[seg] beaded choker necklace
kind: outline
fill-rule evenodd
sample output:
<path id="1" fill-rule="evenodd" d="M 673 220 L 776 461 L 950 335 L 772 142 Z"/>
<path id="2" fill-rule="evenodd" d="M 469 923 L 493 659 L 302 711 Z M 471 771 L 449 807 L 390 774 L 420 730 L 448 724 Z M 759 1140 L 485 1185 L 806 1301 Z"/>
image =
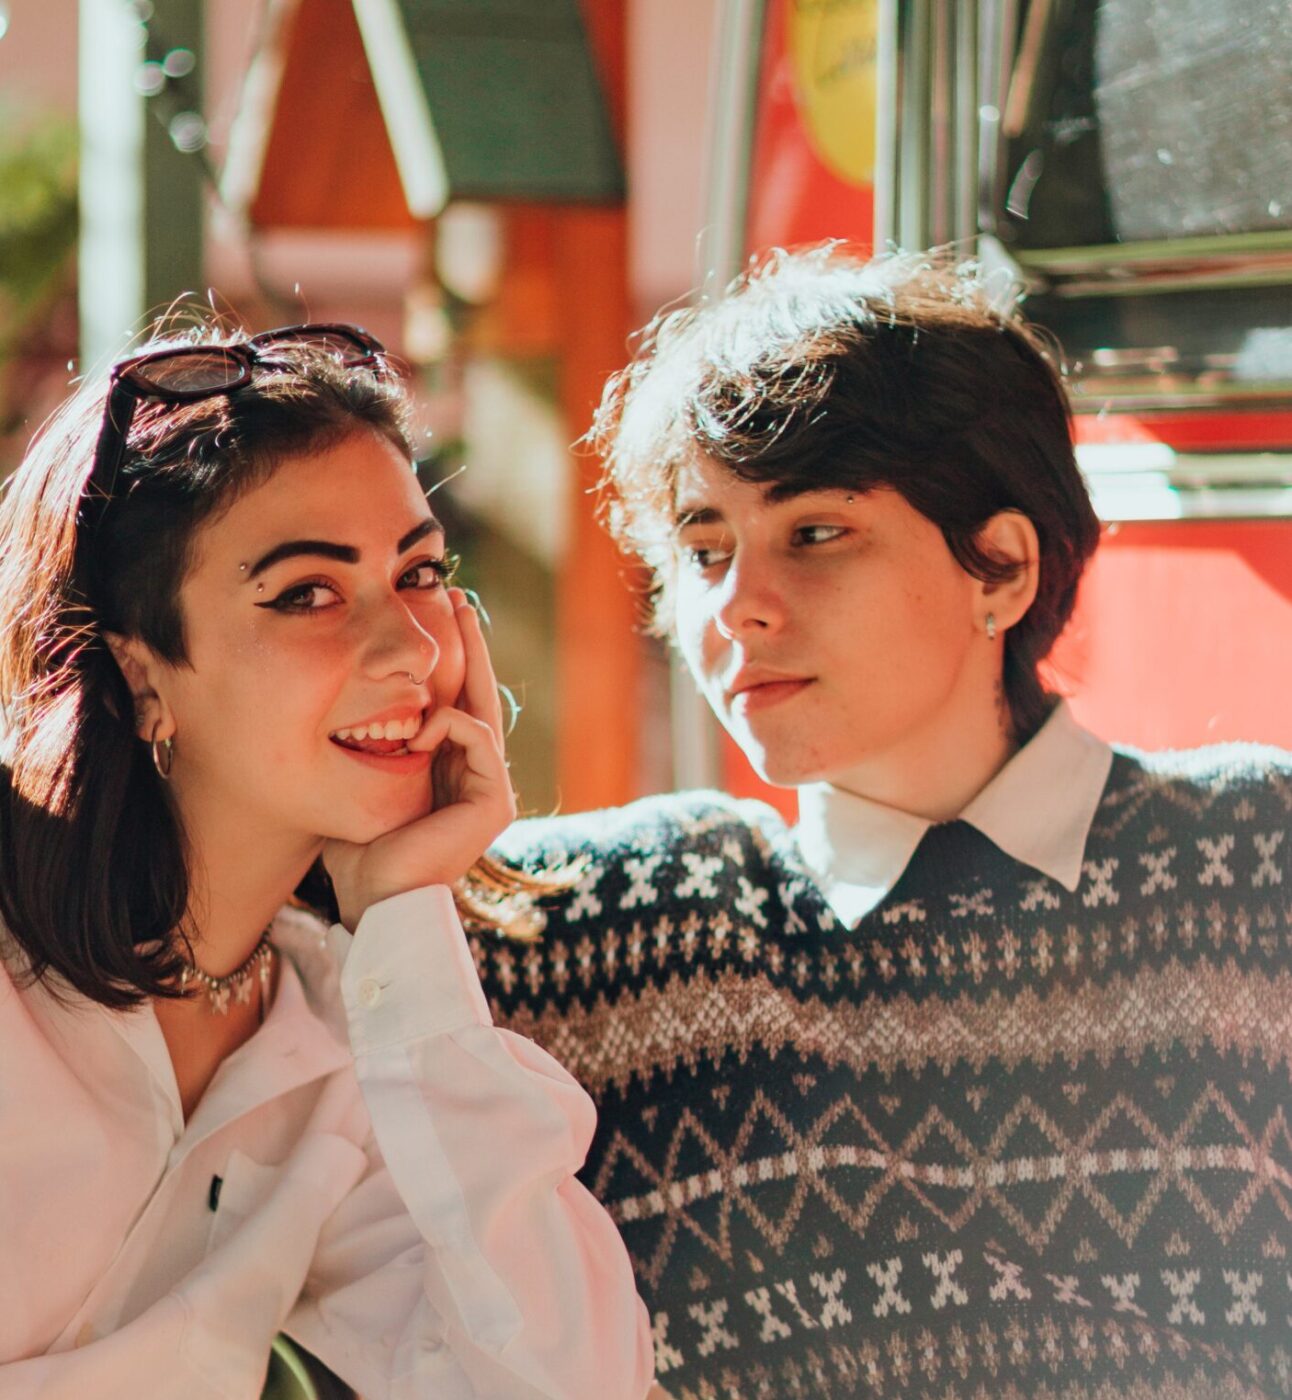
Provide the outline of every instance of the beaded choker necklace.
<path id="1" fill-rule="evenodd" d="M 181 978 L 181 990 L 186 989 L 190 983 L 196 982 L 205 987 L 211 1011 L 223 1015 L 228 1013 L 231 994 L 236 1005 L 245 1005 L 250 1002 L 253 989 L 258 977 L 261 994 L 261 1017 L 265 1014 L 274 949 L 266 930 L 251 953 L 243 963 L 226 975 L 216 979 L 185 958 Z"/>

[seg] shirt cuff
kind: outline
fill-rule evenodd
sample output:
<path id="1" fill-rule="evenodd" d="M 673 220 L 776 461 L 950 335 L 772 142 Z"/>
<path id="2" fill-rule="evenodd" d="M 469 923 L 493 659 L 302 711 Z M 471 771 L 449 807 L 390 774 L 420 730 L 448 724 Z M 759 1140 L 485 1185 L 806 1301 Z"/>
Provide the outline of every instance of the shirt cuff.
<path id="1" fill-rule="evenodd" d="M 442 884 L 405 892 L 380 901 L 364 912 L 344 957 L 340 983 L 353 1051 L 356 1055 L 447 1033 L 469 1025 L 491 1025 L 492 1020 L 450 889 Z M 344 930 L 334 926 L 330 941 L 334 948 L 341 944 Z"/>

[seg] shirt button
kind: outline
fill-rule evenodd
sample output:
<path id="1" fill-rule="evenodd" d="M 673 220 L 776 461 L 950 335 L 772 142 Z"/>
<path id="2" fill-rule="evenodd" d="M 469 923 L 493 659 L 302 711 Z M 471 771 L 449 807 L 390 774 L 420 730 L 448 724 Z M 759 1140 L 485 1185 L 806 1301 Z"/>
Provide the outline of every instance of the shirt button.
<path id="1" fill-rule="evenodd" d="M 382 989 L 380 985 L 374 978 L 366 977 L 359 981 L 357 988 L 358 999 L 362 1007 L 370 1009 L 378 1005 L 382 996 Z"/>

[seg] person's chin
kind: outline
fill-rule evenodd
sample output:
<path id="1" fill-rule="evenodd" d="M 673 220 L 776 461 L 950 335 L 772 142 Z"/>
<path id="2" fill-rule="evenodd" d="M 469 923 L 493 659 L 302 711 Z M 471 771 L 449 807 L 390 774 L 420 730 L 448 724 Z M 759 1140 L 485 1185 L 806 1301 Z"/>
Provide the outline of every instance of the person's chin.
<path id="1" fill-rule="evenodd" d="M 331 813 L 329 837 L 358 845 L 366 845 L 427 815 L 431 809 L 429 783 L 411 784 L 405 792 L 389 794 L 379 805 L 369 800 L 359 804 L 351 797 L 349 802 L 338 802 Z"/>
<path id="2" fill-rule="evenodd" d="M 809 776 L 804 776 L 805 770 L 801 758 L 776 747 L 768 746 L 752 741 L 747 734 L 736 738 L 737 743 L 758 778 L 768 785 L 783 788 L 795 788 L 813 779 Z"/>

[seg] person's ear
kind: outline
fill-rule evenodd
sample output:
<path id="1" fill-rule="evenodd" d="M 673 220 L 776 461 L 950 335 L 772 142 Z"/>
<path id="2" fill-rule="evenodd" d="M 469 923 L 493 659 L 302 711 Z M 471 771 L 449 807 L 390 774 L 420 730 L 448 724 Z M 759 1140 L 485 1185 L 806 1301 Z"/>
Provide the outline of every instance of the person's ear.
<path id="1" fill-rule="evenodd" d="M 1004 632 L 1022 619 L 1035 599 L 1039 583 L 1039 538 L 1034 524 L 1027 516 L 1017 510 L 1005 510 L 991 517 L 977 534 L 977 542 L 986 553 L 1016 566 L 1013 575 L 1002 582 L 979 582 L 977 607 L 978 625 L 989 633 Z M 989 614 L 993 625 L 986 625 Z"/>
<path id="2" fill-rule="evenodd" d="M 173 736 L 176 729 L 174 717 L 166 700 L 163 676 L 163 664 L 153 651 L 141 639 L 108 632 L 106 636 L 107 645 L 130 690 L 134 704 L 134 723 L 137 736 L 147 742 L 162 741 Z"/>

